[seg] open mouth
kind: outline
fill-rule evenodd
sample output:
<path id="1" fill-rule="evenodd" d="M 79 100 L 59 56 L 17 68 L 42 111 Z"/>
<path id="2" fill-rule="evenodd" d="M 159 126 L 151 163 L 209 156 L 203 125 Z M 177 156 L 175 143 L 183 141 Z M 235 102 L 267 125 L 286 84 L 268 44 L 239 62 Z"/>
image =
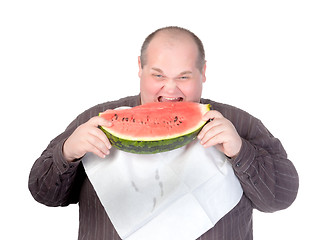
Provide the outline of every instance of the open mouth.
<path id="1" fill-rule="evenodd" d="M 158 99 L 159 102 L 179 102 L 183 101 L 183 98 L 181 97 L 167 97 L 159 96 Z"/>

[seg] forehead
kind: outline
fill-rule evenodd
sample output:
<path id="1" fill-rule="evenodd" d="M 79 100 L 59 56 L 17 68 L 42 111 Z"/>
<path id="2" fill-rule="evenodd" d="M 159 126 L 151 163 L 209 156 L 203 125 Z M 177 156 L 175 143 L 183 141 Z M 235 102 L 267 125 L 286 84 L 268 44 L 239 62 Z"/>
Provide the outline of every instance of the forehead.
<path id="1" fill-rule="evenodd" d="M 191 48 L 192 51 L 198 51 L 198 48 L 194 40 L 189 34 L 181 32 L 176 32 L 174 31 L 170 32 L 166 31 L 162 31 L 157 33 L 150 42 L 147 50 L 150 51 L 156 48 L 164 49 L 165 48 L 173 48 L 177 47 L 179 48 L 183 46 L 186 47 Z"/>
<path id="2" fill-rule="evenodd" d="M 152 65 L 152 66 L 158 64 L 164 65 L 167 67 L 195 67 L 198 55 L 198 49 L 196 44 L 194 40 L 189 36 L 185 34 L 176 34 L 162 33 L 158 33 L 152 40 L 149 45 L 147 49 L 147 64 Z M 164 66 L 156 66 L 161 68 Z M 184 71 L 185 69 L 181 70 Z"/>

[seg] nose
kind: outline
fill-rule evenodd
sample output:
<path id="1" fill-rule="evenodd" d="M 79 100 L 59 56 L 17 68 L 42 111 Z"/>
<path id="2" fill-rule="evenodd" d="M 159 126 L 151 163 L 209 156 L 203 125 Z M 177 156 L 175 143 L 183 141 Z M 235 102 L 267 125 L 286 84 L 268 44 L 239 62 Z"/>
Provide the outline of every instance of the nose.
<path id="1" fill-rule="evenodd" d="M 175 92 L 175 91 L 178 87 L 176 82 L 172 79 L 167 79 L 165 83 L 164 87 L 167 92 L 171 93 Z"/>

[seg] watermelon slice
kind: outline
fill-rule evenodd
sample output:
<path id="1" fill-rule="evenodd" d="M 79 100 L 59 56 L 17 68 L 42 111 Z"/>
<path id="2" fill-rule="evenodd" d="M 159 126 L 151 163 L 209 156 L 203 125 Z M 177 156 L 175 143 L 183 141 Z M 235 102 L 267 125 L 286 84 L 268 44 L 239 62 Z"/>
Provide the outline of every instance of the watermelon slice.
<path id="1" fill-rule="evenodd" d="M 153 102 L 127 109 L 108 110 L 98 115 L 112 122 L 113 126 L 109 128 L 101 127 L 109 139 L 112 145 L 121 150 L 134 153 L 143 154 L 150 154 L 168 151 L 184 146 L 194 140 L 199 132 L 206 123 L 202 118 L 204 114 L 210 110 L 209 104 L 201 104 L 193 102 Z"/>

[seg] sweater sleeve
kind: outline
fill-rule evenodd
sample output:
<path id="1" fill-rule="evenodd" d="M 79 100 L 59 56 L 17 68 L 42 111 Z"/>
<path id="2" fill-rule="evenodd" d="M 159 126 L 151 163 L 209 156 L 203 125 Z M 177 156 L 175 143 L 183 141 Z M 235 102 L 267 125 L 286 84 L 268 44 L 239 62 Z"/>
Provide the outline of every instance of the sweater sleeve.
<path id="1" fill-rule="evenodd" d="M 68 127 L 65 131 L 50 142 L 50 143 L 40 156 L 35 162 L 30 173 L 28 186 L 31 193 L 35 200 L 43 204 L 50 206 L 64 206 L 78 202 L 78 193 L 85 175 L 81 161 L 79 160 L 72 162 L 66 161 L 62 152 L 62 148 L 65 141 L 77 127 L 77 118 Z"/>
<path id="2" fill-rule="evenodd" d="M 233 169 L 241 184 L 245 194 L 251 201 L 254 208 L 264 212 L 272 212 L 290 207 L 297 195 L 299 184 L 299 180 L 297 172 L 292 162 L 287 158 L 287 154 L 280 141 L 271 134 L 261 121 L 244 111 L 228 105 L 216 103 L 209 100 L 202 100 L 211 104 L 212 108 L 219 111 L 228 119 L 232 122 L 242 139 L 242 146 L 237 157 L 230 159 Z"/>
<path id="3" fill-rule="evenodd" d="M 233 168 L 241 183 L 243 189 L 246 195 L 251 201 L 254 207 L 261 211 L 268 212 L 272 212 L 286 208 L 290 206 L 296 198 L 298 190 L 299 182 L 297 171 L 291 161 L 287 159 L 287 155 L 280 141 L 272 136 L 259 120 L 258 122 L 257 120 L 248 136 L 242 137 L 242 147 L 238 156 L 234 159 L 232 161 Z"/>
<path id="4" fill-rule="evenodd" d="M 91 118 L 108 109 L 113 109 L 122 106 L 128 106 L 133 107 L 140 104 L 140 95 L 122 98 L 118 100 L 104 103 L 95 106 L 87 110 L 81 114 L 68 126 L 64 132 L 51 141 L 45 150 L 35 162 L 30 173 L 28 186 L 31 193 L 35 200 L 43 204 L 50 206 L 66 206 L 72 203 L 77 203 L 79 199 L 80 190 L 86 177 L 86 174 L 80 159 L 73 162 L 66 161 L 63 155 L 62 149 L 66 140 L 74 131 L 78 126 L 86 122 Z"/>

